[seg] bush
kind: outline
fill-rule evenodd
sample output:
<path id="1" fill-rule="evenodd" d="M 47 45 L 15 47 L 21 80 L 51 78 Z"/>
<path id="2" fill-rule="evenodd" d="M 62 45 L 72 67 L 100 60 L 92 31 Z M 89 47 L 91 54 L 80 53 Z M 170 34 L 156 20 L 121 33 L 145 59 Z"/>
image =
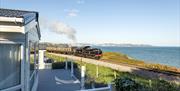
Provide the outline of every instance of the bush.
<path id="1" fill-rule="evenodd" d="M 155 91 L 179 91 L 180 89 L 180 85 L 176 85 L 171 82 L 168 82 L 164 80 L 160 80 L 156 82 L 153 84 L 153 86 L 152 90 Z"/>
<path id="2" fill-rule="evenodd" d="M 52 69 L 64 69 L 65 67 L 65 63 L 63 62 L 54 62 L 56 63 L 52 63 Z"/>
<path id="3" fill-rule="evenodd" d="M 52 63 L 52 69 L 64 69 L 65 67 L 65 62 L 56 62 Z M 78 64 L 74 62 L 73 66 L 74 68 L 74 69 L 78 67 L 77 65 Z M 71 62 L 68 62 L 68 69 L 72 68 L 71 67 Z"/>
<path id="4" fill-rule="evenodd" d="M 131 78 L 125 77 L 120 77 L 114 80 L 115 86 L 117 91 L 140 91 L 141 85 L 137 83 L 133 80 Z"/>

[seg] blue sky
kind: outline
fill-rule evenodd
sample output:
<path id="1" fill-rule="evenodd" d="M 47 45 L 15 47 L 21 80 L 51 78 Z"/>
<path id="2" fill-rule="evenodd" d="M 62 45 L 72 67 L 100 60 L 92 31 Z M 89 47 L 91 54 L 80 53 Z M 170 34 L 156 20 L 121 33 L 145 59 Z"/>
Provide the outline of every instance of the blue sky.
<path id="1" fill-rule="evenodd" d="M 0 0 L 0 7 L 5 8 L 18 9 L 38 11 L 40 13 L 40 17 L 52 21 L 59 21 L 64 23 L 76 30 L 77 43 L 121 43 L 144 44 L 148 44 L 160 46 L 180 46 L 180 0 Z M 72 41 L 68 39 L 66 35 L 60 35 L 56 33 L 52 32 L 48 29 L 41 28 L 42 36 L 42 40 L 40 41 L 45 41 L 59 43 L 71 43 Z"/>

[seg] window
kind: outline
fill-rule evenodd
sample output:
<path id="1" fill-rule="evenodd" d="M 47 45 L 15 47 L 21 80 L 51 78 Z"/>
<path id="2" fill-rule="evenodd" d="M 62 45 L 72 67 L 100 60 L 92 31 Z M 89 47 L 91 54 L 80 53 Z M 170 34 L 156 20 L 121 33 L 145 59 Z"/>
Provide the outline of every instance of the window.
<path id="1" fill-rule="evenodd" d="M 0 44 L 0 90 L 15 86 L 20 84 L 21 70 L 20 52 L 20 46 L 22 45 L 18 44 Z"/>
<path id="2" fill-rule="evenodd" d="M 34 66 L 35 62 L 35 47 L 34 43 L 30 42 L 30 77 L 33 73 L 35 68 L 35 64 Z"/>
<path id="3" fill-rule="evenodd" d="M 37 70 L 38 66 L 37 68 L 38 60 L 38 47 L 37 43 L 30 42 L 30 90 L 31 90 L 35 80 L 36 80 Z"/>

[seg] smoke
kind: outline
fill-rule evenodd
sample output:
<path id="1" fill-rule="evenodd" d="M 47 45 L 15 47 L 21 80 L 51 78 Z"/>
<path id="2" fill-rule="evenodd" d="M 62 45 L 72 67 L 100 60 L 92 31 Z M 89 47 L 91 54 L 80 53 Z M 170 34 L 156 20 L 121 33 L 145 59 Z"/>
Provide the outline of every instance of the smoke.
<path id="1" fill-rule="evenodd" d="M 54 21 L 56 22 L 52 22 L 49 27 L 49 29 L 50 29 L 54 32 L 60 34 L 64 34 L 70 39 L 74 41 L 76 41 L 76 37 L 75 36 L 76 30 L 68 25 L 63 23 L 64 22 Z"/>
<path id="2" fill-rule="evenodd" d="M 42 28 L 47 29 L 50 31 L 51 31 L 58 34 L 64 35 L 68 36 L 66 37 L 71 40 L 75 43 L 76 42 L 76 38 L 75 33 L 76 35 L 76 30 L 70 26 L 62 22 L 58 21 L 50 21 L 46 19 L 40 19 L 40 24 Z"/>

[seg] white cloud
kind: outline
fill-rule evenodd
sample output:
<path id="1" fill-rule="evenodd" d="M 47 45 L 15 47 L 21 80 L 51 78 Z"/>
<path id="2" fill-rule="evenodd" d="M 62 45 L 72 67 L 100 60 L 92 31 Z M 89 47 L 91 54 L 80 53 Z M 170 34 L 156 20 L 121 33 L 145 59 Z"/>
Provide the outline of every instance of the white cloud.
<path id="1" fill-rule="evenodd" d="M 84 4 L 85 2 L 85 0 L 77 0 L 77 3 L 80 4 Z"/>
<path id="2" fill-rule="evenodd" d="M 68 16 L 73 17 L 77 16 L 77 13 L 75 12 L 68 12 Z"/>
<path id="3" fill-rule="evenodd" d="M 73 17 L 78 16 L 79 10 L 75 9 L 66 9 L 63 11 L 67 12 L 67 16 Z"/>

